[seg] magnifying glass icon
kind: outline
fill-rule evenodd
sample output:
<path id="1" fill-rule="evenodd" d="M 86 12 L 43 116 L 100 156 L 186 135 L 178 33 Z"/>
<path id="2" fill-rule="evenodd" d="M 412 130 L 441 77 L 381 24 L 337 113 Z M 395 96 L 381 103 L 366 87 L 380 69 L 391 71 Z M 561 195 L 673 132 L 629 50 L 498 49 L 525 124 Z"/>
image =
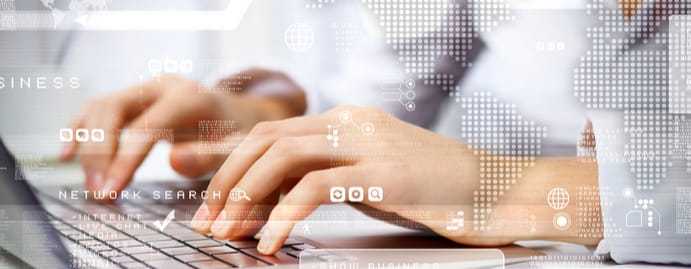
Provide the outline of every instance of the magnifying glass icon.
<path id="1" fill-rule="evenodd" d="M 379 202 L 383 201 L 383 188 L 381 187 L 370 187 L 368 190 L 368 195 L 369 201 L 374 202 Z"/>
<path id="2" fill-rule="evenodd" d="M 251 198 L 247 195 L 246 191 L 238 188 L 234 188 L 230 193 L 230 199 L 235 202 L 237 202 L 241 200 L 244 200 L 251 201 Z"/>

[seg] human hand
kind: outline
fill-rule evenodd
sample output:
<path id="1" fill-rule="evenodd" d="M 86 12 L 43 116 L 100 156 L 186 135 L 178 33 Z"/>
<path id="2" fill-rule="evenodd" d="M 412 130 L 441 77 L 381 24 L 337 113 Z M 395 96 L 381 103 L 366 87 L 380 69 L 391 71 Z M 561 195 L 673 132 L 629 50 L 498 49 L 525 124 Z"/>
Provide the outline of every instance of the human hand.
<path id="1" fill-rule="evenodd" d="M 296 223 L 306 217 L 321 204 L 330 202 L 330 189 L 336 186 L 349 187 L 360 186 L 366 190 L 370 187 L 383 187 L 385 195 L 381 201 L 362 200 L 362 204 L 415 221 L 440 234 L 461 242 L 478 243 L 469 238 L 470 233 L 451 233 L 445 229 L 449 212 L 469 209 L 473 202 L 473 193 L 479 185 L 479 162 L 470 149 L 458 142 L 403 122 L 383 112 L 365 108 L 342 107 L 320 115 L 261 123 L 255 126 L 246 138 L 232 153 L 212 180 L 208 188 L 209 193 L 218 192 L 223 196 L 219 199 L 205 201 L 195 215 L 192 226 L 201 233 L 211 233 L 215 238 L 230 239 L 251 235 L 257 229 L 253 225 L 256 220 L 247 218 L 267 196 L 279 190 L 290 190 L 272 212 L 262 233 L 258 250 L 268 255 L 278 251 Z M 230 199 L 230 190 L 244 190 L 250 199 Z M 328 139 L 329 131 L 328 126 L 338 129 L 338 143 Z M 507 244 L 509 240 L 482 241 L 480 244 Z M 421 210 L 427 212 L 426 218 L 416 213 Z"/>
<path id="2" fill-rule="evenodd" d="M 71 125 L 71 129 L 102 129 L 106 133 L 102 142 L 73 142 L 66 145 L 61 154 L 61 160 L 68 161 L 79 155 L 81 163 L 86 175 L 86 188 L 93 191 L 118 191 L 124 189 L 130 181 L 136 170 L 156 142 L 160 140 L 168 140 L 174 144 L 170 157 L 172 167 L 181 174 L 192 177 L 200 176 L 213 171 L 221 165 L 229 152 L 214 152 L 207 154 L 200 153 L 199 127 L 200 121 L 233 121 L 234 128 L 211 129 L 206 137 L 219 138 L 249 130 L 259 121 L 279 119 L 295 115 L 287 113 L 279 100 L 238 94 L 230 94 L 205 88 L 196 82 L 176 76 L 166 75 L 137 86 L 88 102 Z M 202 141 L 208 143 L 228 144 L 233 141 Z M 261 71 L 260 76 L 269 77 L 270 71 Z M 249 74 L 259 73 L 251 70 Z"/>

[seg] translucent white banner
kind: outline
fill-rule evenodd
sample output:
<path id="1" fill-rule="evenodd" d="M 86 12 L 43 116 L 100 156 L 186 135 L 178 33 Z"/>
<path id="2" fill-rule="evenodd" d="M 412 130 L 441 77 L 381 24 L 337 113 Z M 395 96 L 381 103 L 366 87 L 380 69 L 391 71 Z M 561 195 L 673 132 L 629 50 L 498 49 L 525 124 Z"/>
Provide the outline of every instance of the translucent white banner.
<path id="1" fill-rule="evenodd" d="M 299 269 L 396 269 L 400 268 L 413 269 L 442 269 L 475 268 L 505 268 L 505 256 L 499 249 L 308 249 L 300 253 Z"/>

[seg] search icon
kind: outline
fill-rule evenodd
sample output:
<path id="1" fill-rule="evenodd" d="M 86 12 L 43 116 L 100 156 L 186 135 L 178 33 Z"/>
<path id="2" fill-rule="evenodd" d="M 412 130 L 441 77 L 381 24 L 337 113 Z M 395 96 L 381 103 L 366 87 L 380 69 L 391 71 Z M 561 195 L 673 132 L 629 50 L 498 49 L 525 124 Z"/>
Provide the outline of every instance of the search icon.
<path id="1" fill-rule="evenodd" d="M 231 201 L 236 202 L 243 200 L 251 201 L 250 197 L 247 194 L 245 190 L 237 188 L 233 188 L 230 193 L 230 197 Z"/>
<path id="2" fill-rule="evenodd" d="M 369 188 L 368 189 L 368 200 L 371 202 L 379 202 L 383 201 L 383 198 L 384 192 L 382 187 L 371 187 Z"/>

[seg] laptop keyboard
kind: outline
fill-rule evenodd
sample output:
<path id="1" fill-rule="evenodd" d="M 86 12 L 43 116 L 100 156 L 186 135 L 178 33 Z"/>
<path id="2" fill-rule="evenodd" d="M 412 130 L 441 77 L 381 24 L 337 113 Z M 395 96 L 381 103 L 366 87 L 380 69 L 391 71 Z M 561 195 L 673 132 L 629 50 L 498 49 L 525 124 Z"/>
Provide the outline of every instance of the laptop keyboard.
<path id="1" fill-rule="evenodd" d="M 293 239 L 287 241 L 281 251 L 274 256 L 263 256 L 256 251 L 257 241 L 223 241 L 214 239 L 196 232 L 189 226 L 189 222 L 171 221 L 163 231 L 158 230 L 149 220 L 163 219 L 173 208 L 164 204 L 148 204 L 144 206 L 125 201 L 116 205 L 103 205 L 85 201 L 63 202 L 40 191 L 41 197 L 50 199 L 50 203 L 44 203 L 48 216 L 58 233 L 73 243 L 77 244 L 123 268 L 163 268 L 168 269 L 189 268 L 261 267 L 285 264 L 296 264 L 301 250 L 316 248 L 304 242 Z M 142 218 L 127 218 L 134 215 Z"/>

